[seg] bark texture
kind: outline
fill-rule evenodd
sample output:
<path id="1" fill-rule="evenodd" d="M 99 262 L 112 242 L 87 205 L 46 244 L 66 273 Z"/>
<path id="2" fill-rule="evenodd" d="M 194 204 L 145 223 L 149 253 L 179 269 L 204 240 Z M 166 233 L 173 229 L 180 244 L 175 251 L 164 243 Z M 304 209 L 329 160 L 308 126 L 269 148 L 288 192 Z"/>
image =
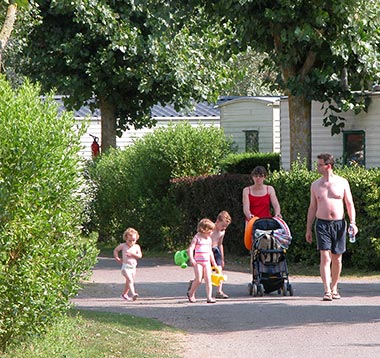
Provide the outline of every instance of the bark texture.
<path id="1" fill-rule="evenodd" d="M 1 73 L 2 65 L 2 56 L 3 52 L 5 49 L 9 39 L 13 30 L 16 19 L 17 8 L 17 4 L 12 4 L 7 7 L 7 11 L 4 23 L 1 29 L 0 34 L 0 71 Z"/>
<path id="2" fill-rule="evenodd" d="M 105 152 L 111 147 L 116 148 L 116 126 L 115 109 L 113 105 L 109 103 L 106 99 L 100 99 L 101 121 L 101 152 Z"/>
<path id="3" fill-rule="evenodd" d="M 300 95 L 295 96 L 293 95 L 288 95 L 289 107 L 290 142 L 290 158 L 291 164 L 299 159 L 306 160 L 306 164 L 308 168 L 311 168 L 311 101 Z"/>

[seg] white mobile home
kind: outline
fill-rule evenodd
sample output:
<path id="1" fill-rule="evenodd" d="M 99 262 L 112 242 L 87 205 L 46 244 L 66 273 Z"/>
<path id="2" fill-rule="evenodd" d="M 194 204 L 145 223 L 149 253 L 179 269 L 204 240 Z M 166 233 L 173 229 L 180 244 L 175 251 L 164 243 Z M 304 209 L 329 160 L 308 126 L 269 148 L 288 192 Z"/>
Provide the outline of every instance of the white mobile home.
<path id="1" fill-rule="evenodd" d="M 222 97 L 218 104 L 220 111 L 220 125 L 223 129 L 227 137 L 231 137 L 235 143 L 239 152 L 280 152 L 280 143 L 281 137 L 280 128 L 279 97 L 271 97 Z"/>
<path id="2" fill-rule="evenodd" d="M 371 101 L 368 112 L 361 112 L 356 116 L 352 111 L 338 114 L 346 119 L 343 134 L 331 136 L 331 127 L 323 127 L 324 110 L 322 108 L 322 103 L 313 101 L 312 104 L 312 125 L 311 152 L 312 161 L 315 161 L 317 155 L 323 152 L 327 152 L 347 163 L 356 162 L 368 168 L 380 167 L 380 92 L 375 92 L 370 95 Z M 281 152 L 282 166 L 285 170 L 290 168 L 290 149 L 289 116 L 288 103 L 287 98 L 281 98 L 280 104 L 281 128 Z"/>

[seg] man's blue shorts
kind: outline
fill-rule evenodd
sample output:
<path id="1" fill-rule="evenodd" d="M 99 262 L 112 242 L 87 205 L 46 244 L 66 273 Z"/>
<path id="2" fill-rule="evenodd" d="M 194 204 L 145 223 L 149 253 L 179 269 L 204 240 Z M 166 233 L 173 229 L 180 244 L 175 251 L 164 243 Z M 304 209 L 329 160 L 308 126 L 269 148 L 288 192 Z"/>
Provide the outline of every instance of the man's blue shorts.
<path id="1" fill-rule="evenodd" d="M 330 250 L 334 254 L 343 254 L 346 250 L 346 238 L 347 224 L 344 219 L 338 220 L 329 220 L 317 219 L 315 225 L 315 232 L 317 240 L 317 246 L 318 250 Z"/>

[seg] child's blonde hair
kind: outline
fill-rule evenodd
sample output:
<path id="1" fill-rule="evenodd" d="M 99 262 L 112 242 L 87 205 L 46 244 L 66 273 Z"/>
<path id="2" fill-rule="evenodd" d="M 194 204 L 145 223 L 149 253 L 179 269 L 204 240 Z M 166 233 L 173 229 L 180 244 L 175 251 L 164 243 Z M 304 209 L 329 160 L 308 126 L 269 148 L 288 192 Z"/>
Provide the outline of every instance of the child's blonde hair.
<path id="1" fill-rule="evenodd" d="M 221 211 L 218 215 L 216 220 L 219 221 L 221 221 L 228 225 L 230 224 L 232 220 L 230 214 L 226 211 Z"/>
<path id="2" fill-rule="evenodd" d="M 127 236 L 129 236 L 133 234 L 136 234 L 136 242 L 139 238 L 139 235 L 138 231 L 133 228 L 130 227 L 126 229 L 123 234 L 123 239 L 126 240 Z"/>
<path id="3" fill-rule="evenodd" d="M 206 218 L 200 220 L 197 227 L 197 231 L 203 233 L 211 231 L 214 229 L 215 225 L 210 219 Z"/>

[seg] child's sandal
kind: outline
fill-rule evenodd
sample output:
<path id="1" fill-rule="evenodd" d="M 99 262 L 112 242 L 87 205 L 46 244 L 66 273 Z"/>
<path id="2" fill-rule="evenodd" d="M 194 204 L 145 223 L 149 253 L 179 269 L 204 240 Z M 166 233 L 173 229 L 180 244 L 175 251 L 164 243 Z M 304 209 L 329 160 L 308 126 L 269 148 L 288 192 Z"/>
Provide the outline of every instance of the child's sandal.
<path id="1" fill-rule="evenodd" d="M 323 297 L 323 301 L 332 301 L 333 297 L 331 292 L 325 292 Z"/>

